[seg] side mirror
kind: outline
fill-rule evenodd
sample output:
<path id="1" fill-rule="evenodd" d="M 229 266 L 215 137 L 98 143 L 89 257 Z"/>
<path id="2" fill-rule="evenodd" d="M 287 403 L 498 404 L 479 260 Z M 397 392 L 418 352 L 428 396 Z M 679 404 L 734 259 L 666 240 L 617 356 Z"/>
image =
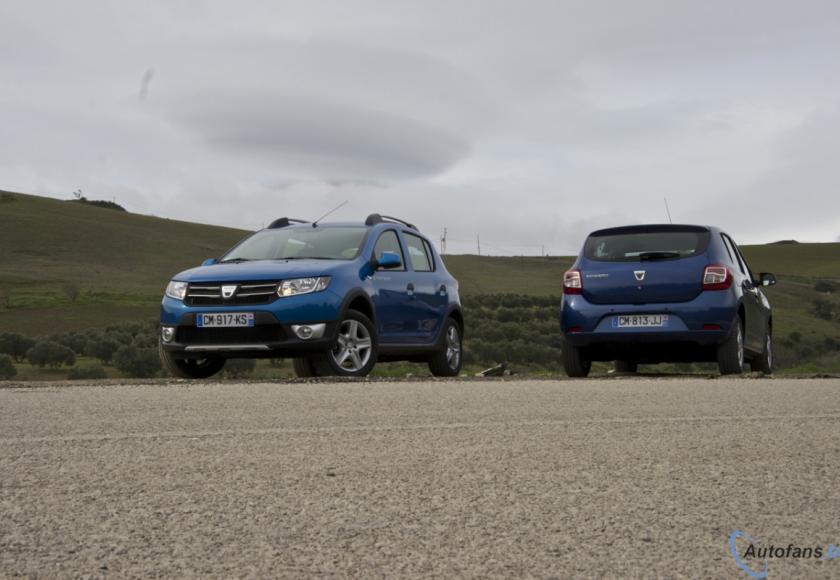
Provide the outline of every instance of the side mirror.
<path id="1" fill-rule="evenodd" d="M 217 263 L 217 259 L 215 258 L 209 258 L 205 260 L 204 260 L 201 265 L 206 266 L 213 265 Z"/>
<path id="2" fill-rule="evenodd" d="M 771 286 L 776 285 L 777 281 L 775 276 L 771 273 L 759 273 L 759 284 L 763 287 Z"/>
<path id="3" fill-rule="evenodd" d="M 399 255 L 393 252 L 384 251 L 378 260 L 374 258 L 374 267 L 377 269 L 394 269 L 402 267 L 402 261 Z"/>

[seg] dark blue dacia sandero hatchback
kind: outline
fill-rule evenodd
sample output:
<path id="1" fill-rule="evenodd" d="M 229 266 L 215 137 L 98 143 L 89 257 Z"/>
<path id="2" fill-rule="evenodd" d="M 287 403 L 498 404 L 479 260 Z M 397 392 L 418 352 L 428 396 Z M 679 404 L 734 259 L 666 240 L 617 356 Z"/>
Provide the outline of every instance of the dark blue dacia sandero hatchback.
<path id="1" fill-rule="evenodd" d="M 239 243 L 222 257 L 176 275 L 168 284 L 161 306 L 160 355 L 165 368 L 180 378 L 206 378 L 220 371 L 228 358 L 294 358 L 294 369 L 299 376 L 367 376 L 377 361 L 406 360 L 427 362 L 432 373 L 438 376 L 458 375 L 461 367 L 464 324 L 457 281 L 450 275 L 430 241 L 410 223 L 372 213 L 363 223 L 310 223 L 282 217 Z"/>
<path id="2" fill-rule="evenodd" d="M 629 226 L 596 231 L 589 235 L 574 265 L 564 276 L 561 316 L 564 367 L 569 376 L 582 377 L 589 373 L 592 361 L 616 361 L 616 371 L 635 372 L 639 363 L 716 361 L 722 374 L 740 373 L 747 360 L 753 370 L 771 373 L 773 363 L 772 338 L 773 322 L 771 308 L 761 288 L 775 284 L 775 277 L 770 273 L 753 274 L 741 251 L 729 235 L 714 227 L 669 224 Z"/>

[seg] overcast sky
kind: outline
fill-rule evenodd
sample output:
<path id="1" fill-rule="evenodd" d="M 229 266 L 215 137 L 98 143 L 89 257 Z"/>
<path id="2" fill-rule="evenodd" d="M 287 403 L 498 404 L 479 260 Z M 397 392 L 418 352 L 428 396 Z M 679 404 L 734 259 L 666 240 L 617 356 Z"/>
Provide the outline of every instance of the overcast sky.
<path id="1" fill-rule="evenodd" d="M 371 211 L 405 217 L 437 240 L 446 226 L 450 253 L 475 252 L 475 235 L 481 235 L 483 254 L 577 253 L 584 235 L 596 227 L 666 221 L 663 198 L 667 197 L 674 221 L 724 226 L 742 244 L 788 239 L 835 242 L 840 234 L 840 2 L 752 1 L 477 1 L 183 2 L 31 1 L 0 3 L 0 188 L 67 198 L 79 187 L 89 198 L 112 199 L 138 213 L 252 229 L 282 215 L 312 219 L 348 199 L 333 219 L 362 219 Z"/>

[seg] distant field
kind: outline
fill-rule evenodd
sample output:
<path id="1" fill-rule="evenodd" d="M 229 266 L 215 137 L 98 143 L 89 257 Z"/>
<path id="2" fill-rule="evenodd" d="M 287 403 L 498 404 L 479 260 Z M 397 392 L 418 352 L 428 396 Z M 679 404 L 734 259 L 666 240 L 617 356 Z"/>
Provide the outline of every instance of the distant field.
<path id="1" fill-rule="evenodd" d="M 239 230 L 144 216 L 65 201 L 22 194 L 5 194 L 0 198 L 0 332 L 18 332 L 32 336 L 124 322 L 148 320 L 156 316 L 163 287 L 174 273 L 199 264 L 205 258 L 218 256 L 248 232 Z M 806 339 L 840 338 L 840 321 L 821 320 L 813 315 L 813 301 L 819 298 L 836 303 L 840 319 L 840 297 L 816 293 L 813 285 L 818 278 L 840 280 L 840 243 L 747 246 L 743 249 L 755 272 L 768 271 L 779 275 L 779 285 L 766 291 L 776 310 L 777 333 L 780 338 L 797 332 Z M 465 255 L 444 256 L 448 269 L 459 279 L 462 295 L 517 294 L 548 296 L 561 294 L 562 274 L 572 264 L 572 257 L 496 257 Z M 74 301 L 73 288 L 79 289 Z"/>

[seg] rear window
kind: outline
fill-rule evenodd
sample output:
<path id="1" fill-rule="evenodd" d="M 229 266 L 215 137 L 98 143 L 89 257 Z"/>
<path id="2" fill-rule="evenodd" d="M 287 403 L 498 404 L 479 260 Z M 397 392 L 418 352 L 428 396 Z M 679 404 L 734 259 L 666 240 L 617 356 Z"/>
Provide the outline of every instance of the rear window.
<path id="1" fill-rule="evenodd" d="M 584 248 L 584 256 L 589 260 L 615 262 L 633 262 L 651 260 L 661 260 L 678 259 L 695 256 L 704 253 L 708 248 L 711 232 L 700 228 L 687 230 L 631 230 L 621 229 L 596 231 L 587 239 Z"/>

